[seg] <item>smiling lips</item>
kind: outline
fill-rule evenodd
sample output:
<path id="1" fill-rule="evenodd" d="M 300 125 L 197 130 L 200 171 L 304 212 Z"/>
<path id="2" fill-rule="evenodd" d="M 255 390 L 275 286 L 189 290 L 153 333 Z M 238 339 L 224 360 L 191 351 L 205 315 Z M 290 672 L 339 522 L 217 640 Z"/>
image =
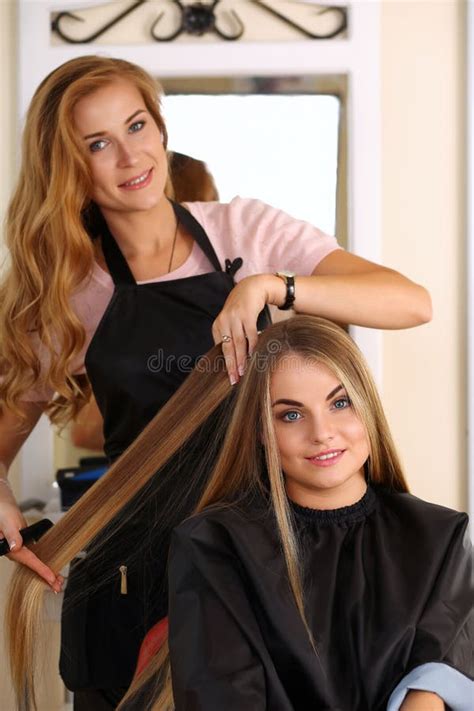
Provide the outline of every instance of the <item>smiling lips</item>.
<path id="1" fill-rule="evenodd" d="M 342 457 L 345 451 L 341 449 L 331 449 L 320 453 L 313 457 L 306 457 L 307 461 L 316 466 L 321 467 L 328 467 L 333 465 L 339 461 Z"/>
<path id="2" fill-rule="evenodd" d="M 147 186 L 151 182 L 153 171 L 153 169 L 151 168 L 123 183 L 119 185 L 120 188 L 128 190 L 135 190 L 140 189 Z"/>

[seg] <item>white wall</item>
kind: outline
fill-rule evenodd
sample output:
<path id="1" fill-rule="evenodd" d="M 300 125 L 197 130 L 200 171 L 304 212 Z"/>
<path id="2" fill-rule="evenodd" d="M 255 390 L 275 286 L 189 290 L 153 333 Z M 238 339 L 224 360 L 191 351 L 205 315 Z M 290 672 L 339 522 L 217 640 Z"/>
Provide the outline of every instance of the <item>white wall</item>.
<path id="1" fill-rule="evenodd" d="M 382 84 L 382 202 L 383 255 L 385 263 L 406 273 L 429 288 L 433 297 L 434 319 L 431 324 L 411 331 L 386 333 L 384 337 L 384 401 L 413 491 L 424 498 L 457 508 L 466 506 L 466 467 L 465 258 L 465 148 L 464 144 L 465 46 L 464 39 L 465 5 L 462 1 L 439 0 L 435 2 L 384 2 L 382 11 L 381 64 Z"/>

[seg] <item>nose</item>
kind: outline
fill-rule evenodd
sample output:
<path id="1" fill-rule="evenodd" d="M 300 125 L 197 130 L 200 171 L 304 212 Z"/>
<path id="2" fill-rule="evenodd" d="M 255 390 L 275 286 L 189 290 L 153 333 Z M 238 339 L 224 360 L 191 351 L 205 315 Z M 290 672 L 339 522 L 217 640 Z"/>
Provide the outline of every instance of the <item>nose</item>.
<path id="1" fill-rule="evenodd" d="M 132 146 L 129 145 L 125 142 L 121 142 L 117 144 L 117 164 L 119 168 L 130 167 L 136 165 L 138 160 L 138 156 Z"/>
<path id="2" fill-rule="evenodd" d="M 326 444 L 334 438 L 334 424 L 329 412 L 321 412 L 319 413 L 314 413 L 312 418 L 311 435 L 312 441 L 322 444 Z"/>

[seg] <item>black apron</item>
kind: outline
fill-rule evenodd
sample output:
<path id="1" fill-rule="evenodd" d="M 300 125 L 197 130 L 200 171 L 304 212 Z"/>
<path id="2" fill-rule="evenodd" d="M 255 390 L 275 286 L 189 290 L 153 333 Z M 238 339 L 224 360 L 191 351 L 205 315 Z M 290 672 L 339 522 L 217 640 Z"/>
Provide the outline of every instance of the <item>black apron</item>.
<path id="1" fill-rule="evenodd" d="M 234 275 L 243 263 L 241 258 L 227 260 L 224 272 L 205 230 L 183 206 L 172 203 L 178 220 L 192 236 L 216 271 L 175 280 L 137 284 L 124 257 L 106 225 L 102 231 L 102 249 L 115 286 L 113 295 L 88 349 L 85 364 L 95 397 L 104 419 L 105 451 L 110 460 L 116 459 L 129 446 L 183 382 L 199 358 L 213 346 L 211 328 L 234 285 Z M 146 536 L 157 508 L 154 500 L 132 528 L 127 524 L 121 532 L 130 550 L 130 541 L 136 541 L 132 564 L 127 568 L 127 594 L 122 594 L 120 567 L 123 562 L 119 544 L 105 561 L 82 561 L 72 566 L 66 591 L 63 615 L 60 670 L 67 687 L 73 689 L 127 687 L 132 681 L 140 645 L 148 629 L 167 613 L 166 585 L 162 585 L 166 574 L 167 547 L 151 552 L 147 550 Z M 266 308 L 259 316 L 258 327 L 261 331 L 271 320 Z M 101 584 L 101 577 L 106 579 L 110 570 L 114 571 L 106 584 Z M 192 470 L 181 474 L 192 476 Z"/>

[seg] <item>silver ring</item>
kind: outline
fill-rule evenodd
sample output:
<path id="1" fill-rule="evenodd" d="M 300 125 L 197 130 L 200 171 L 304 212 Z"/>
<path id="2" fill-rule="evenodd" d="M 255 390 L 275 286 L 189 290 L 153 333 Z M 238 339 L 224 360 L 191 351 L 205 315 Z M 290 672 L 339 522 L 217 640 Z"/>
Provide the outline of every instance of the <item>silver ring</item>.
<path id="1" fill-rule="evenodd" d="M 232 337 L 228 335 L 222 335 L 221 340 L 222 338 L 222 343 L 227 343 L 231 341 L 232 339 Z"/>

